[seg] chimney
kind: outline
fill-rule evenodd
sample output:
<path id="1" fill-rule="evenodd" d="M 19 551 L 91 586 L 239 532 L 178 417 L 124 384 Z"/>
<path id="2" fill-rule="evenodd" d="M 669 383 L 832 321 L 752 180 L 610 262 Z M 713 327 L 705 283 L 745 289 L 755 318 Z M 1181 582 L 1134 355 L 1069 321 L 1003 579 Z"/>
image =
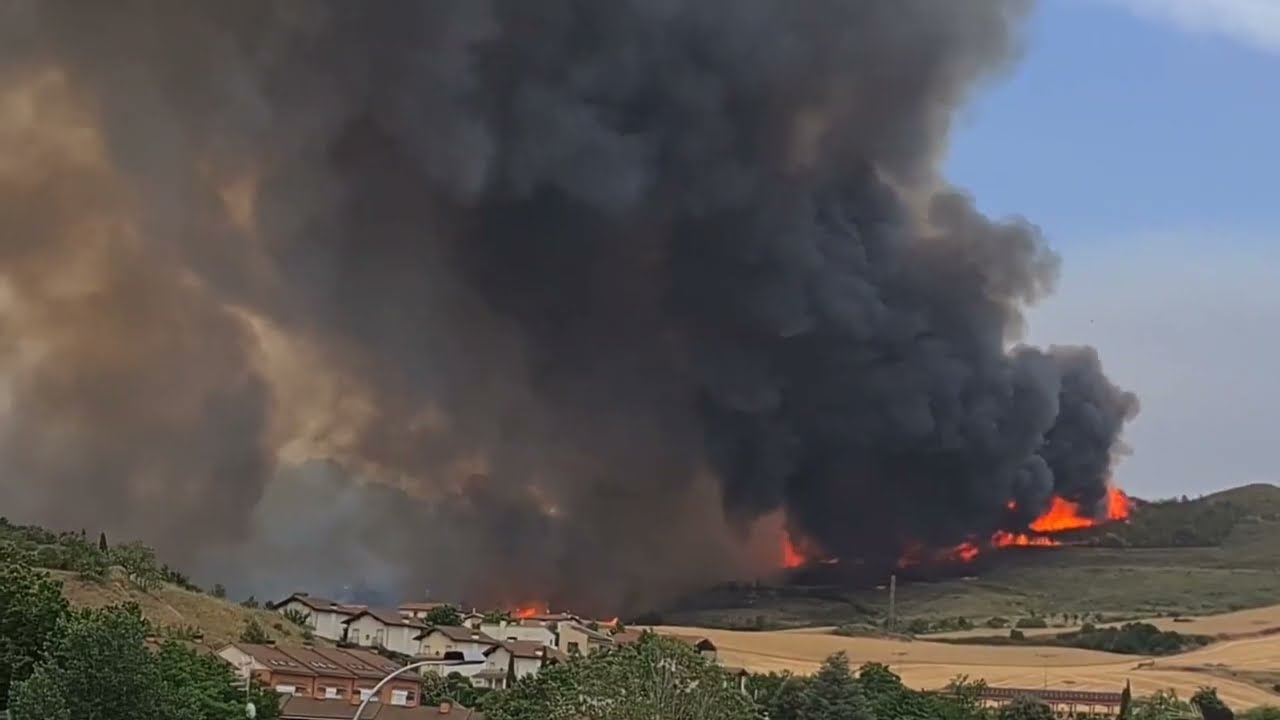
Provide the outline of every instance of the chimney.
<path id="1" fill-rule="evenodd" d="M 451 709 L 452 707 L 450 702 L 446 700 L 441 702 L 438 709 L 439 714 L 443 715 L 447 715 L 451 713 Z"/>

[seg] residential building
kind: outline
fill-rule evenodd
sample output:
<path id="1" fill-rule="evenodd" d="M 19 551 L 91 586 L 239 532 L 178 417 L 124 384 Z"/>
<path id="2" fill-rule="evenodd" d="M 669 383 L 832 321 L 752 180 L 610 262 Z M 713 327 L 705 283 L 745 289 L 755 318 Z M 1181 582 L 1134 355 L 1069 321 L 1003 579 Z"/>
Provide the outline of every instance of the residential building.
<path id="1" fill-rule="evenodd" d="M 373 653 L 364 650 L 231 643 L 218 651 L 217 655 L 235 668 L 241 678 L 251 675 L 265 686 L 285 695 L 329 702 L 336 706 L 346 707 L 349 718 L 350 708 L 371 695 L 373 687 L 383 678 L 401 666 Z M 413 677 L 394 679 L 384 686 L 373 702 L 413 708 L 419 704 L 419 685 Z"/>
<path id="2" fill-rule="evenodd" d="M 302 593 L 296 593 L 281 601 L 273 604 L 269 607 L 282 614 L 290 610 L 307 615 L 306 623 L 315 636 L 335 641 L 343 641 L 346 628 L 345 621 L 365 608 L 364 606 L 339 603 L 335 601 Z"/>
<path id="3" fill-rule="evenodd" d="M 432 611 L 442 607 L 447 607 L 449 603 L 425 602 L 407 602 L 400 605 L 397 609 L 402 616 L 419 619 L 423 619 L 429 615 Z"/>
<path id="4" fill-rule="evenodd" d="M 345 620 L 347 642 L 363 647 L 381 648 L 410 657 L 418 653 L 417 637 L 425 628 L 424 622 L 416 618 L 403 616 L 399 612 L 387 611 L 364 610 L 351 616 Z"/>
<path id="5" fill-rule="evenodd" d="M 417 656 L 426 659 L 450 659 L 449 655 L 457 659 L 469 657 L 483 657 L 488 649 L 499 644 L 497 640 L 478 630 L 462 626 L 437 626 L 420 631 L 416 638 L 418 642 Z"/>
<path id="6" fill-rule="evenodd" d="M 497 623 L 482 623 L 479 630 L 494 639 L 506 641 L 523 641 L 536 642 L 549 647 L 556 647 L 557 639 L 555 631 L 545 623 L 529 619 L 514 621 L 505 621 Z"/>
<path id="7" fill-rule="evenodd" d="M 506 688 L 513 676 L 516 680 L 535 673 L 547 665 L 566 661 L 567 657 L 558 650 L 539 642 L 517 640 L 504 642 L 486 650 L 486 668 L 472 678 L 473 684 L 496 689 Z"/>
<path id="8" fill-rule="evenodd" d="M 482 613 L 472 610 L 471 612 L 467 613 L 462 616 L 462 625 L 471 629 L 479 630 L 484 621 L 485 615 Z"/>
<path id="9" fill-rule="evenodd" d="M 558 622 L 557 627 L 557 649 L 568 656 L 577 653 L 587 655 L 612 646 L 613 642 L 612 638 L 607 634 L 590 629 L 583 625 L 573 622 Z"/>
<path id="10" fill-rule="evenodd" d="M 669 635 L 669 636 L 686 644 L 698 651 L 703 657 L 713 662 L 718 662 L 718 653 L 717 648 L 713 642 L 709 639 L 701 636 L 679 635 Z"/>
<path id="11" fill-rule="evenodd" d="M 418 706 L 413 708 L 371 703 L 360 716 L 360 720 L 484 720 L 484 714 L 452 703 L 428 706 Z M 296 696 L 287 699 L 281 706 L 280 720 L 351 720 L 355 708 L 348 705 Z"/>

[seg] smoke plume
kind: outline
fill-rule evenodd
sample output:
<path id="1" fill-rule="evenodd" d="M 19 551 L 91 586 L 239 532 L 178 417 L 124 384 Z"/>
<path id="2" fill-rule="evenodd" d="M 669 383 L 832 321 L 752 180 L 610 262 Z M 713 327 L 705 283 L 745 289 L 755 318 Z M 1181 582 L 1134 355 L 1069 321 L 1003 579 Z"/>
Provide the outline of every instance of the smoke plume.
<path id="1" fill-rule="evenodd" d="M 1103 498 L 1124 423 L 1137 412 L 1137 400 L 1108 381 L 1093 349 L 1018 347 L 1024 310 L 1052 290 L 1059 263 L 1034 224 L 986 218 L 938 173 L 953 113 L 1013 58 L 1028 3 L 1018 0 L 435 0 L 373 3 L 303 0 L 209 2 L 6 0 L 0 3 L 0 463 L 0 502 L 14 518 L 141 536 L 211 578 L 260 588 L 368 586 L 490 603 L 547 600 L 586 609 L 635 607 L 711 579 L 760 571 L 760 530 L 783 517 L 793 536 L 826 554 L 888 562 L 910 541 L 944 545 L 1034 518 L 1055 494 L 1092 508 Z"/>

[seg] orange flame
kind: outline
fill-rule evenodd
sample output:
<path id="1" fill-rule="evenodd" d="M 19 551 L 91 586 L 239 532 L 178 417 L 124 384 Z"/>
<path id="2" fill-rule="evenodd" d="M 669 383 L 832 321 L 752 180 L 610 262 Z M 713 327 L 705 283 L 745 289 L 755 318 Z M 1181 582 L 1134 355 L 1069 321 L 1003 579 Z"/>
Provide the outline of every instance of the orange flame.
<path id="1" fill-rule="evenodd" d="M 799 567 L 805 564 L 806 560 L 805 556 L 796 548 L 789 534 L 784 533 L 783 537 L 782 552 L 782 567 L 789 569 Z"/>
<path id="2" fill-rule="evenodd" d="M 549 614 L 549 608 L 542 606 L 529 606 L 515 609 L 512 613 L 513 618 L 520 620 L 528 619 L 538 615 Z"/>

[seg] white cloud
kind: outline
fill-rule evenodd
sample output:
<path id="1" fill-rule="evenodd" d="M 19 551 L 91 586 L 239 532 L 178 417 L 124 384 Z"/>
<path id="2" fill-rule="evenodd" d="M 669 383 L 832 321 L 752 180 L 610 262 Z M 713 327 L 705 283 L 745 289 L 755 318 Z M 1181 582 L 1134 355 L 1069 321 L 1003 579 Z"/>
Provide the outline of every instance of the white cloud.
<path id="1" fill-rule="evenodd" d="M 1263 50 L 1280 52 L 1280 0 L 1100 0 L 1109 4 L 1122 6 L 1143 17 L 1169 22 L 1189 31 L 1226 35 Z"/>
<path id="2" fill-rule="evenodd" d="M 1262 241 L 1209 237 L 1193 243 L 1173 240 L 1114 243 L 1078 252 L 1067 248 L 1060 291 L 1030 315 L 1030 340 L 1038 344 L 1090 344 L 1097 347 L 1112 380 L 1140 395 L 1143 410 L 1125 435 L 1134 455 L 1123 460 L 1116 475 L 1121 485 L 1144 497 L 1195 494 L 1252 482 L 1280 483 L 1280 463 L 1275 462 L 1280 399 L 1280 286 L 1273 278 L 1280 251 Z"/>

